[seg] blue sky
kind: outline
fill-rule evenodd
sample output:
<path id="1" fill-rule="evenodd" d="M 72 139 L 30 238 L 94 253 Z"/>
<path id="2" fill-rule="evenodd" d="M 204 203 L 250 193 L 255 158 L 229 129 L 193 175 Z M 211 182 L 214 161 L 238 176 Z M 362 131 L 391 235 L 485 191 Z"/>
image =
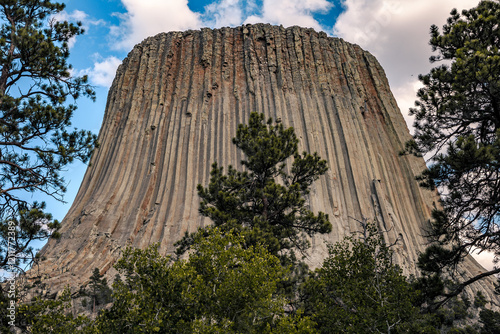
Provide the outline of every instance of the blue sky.
<path id="1" fill-rule="evenodd" d="M 205 1 L 170 0 L 66 0 L 66 9 L 58 18 L 82 22 L 86 30 L 85 34 L 72 41 L 70 61 L 77 75 L 87 74 L 96 90 L 97 99 L 94 103 L 83 97 L 77 101 L 78 108 L 73 119 L 73 126 L 98 133 L 103 118 L 108 90 L 118 66 L 135 44 L 147 37 L 162 32 L 206 27 L 237 26 L 242 24 L 262 22 L 286 26 L 299 25 L 325 31 L 328 35 L 341 37 L 347 41 L 358 44 L 375 55 L 386 71 L 392 90 L 410 128 L 411 122 L 407 115 L 409 107 L 413 106 L 416 91 L 419 87 L 417 76 L 421 73 L 427 73 L 431 67 L 428 61 L 431 51 L 428 44 L 430 24 L 442 26 L 452 8 L 462 9 L 477 6 L 478 0 L 281 0 L 227 0 Z M 68 185 L 68 191 L 65 196 L 66 204 L 45 198 L 33 198 L 47 201 L 48 211 L 61 221 L 75 197 L 86 169 L 86 165 L 75 163 L 68 168 L 64 175 Z"/>

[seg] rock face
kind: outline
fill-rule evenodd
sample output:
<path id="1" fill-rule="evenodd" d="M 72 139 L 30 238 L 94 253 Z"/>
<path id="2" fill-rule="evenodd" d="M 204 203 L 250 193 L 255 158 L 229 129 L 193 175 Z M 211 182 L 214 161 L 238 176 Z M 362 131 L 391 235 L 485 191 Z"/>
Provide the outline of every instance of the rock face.
<path id="1" fill-rule="evenodd" d="M 247 122 L 251 111 L 256 111 L 280 120 L 286 126 L 293 126 L 300 141 L 299 151 L 318 152 L 329 164 L 329 172 L 315 183 L 308 202 L 312 210 L 327 212 L 334 229 L 330 235 L 313 238 L 309 261 L 314 266 L 319 265 L 326 254 L 325 241 L 334 242 L 359 229 L 358 220 L 365 218 L 379 222 L 387 242 L 400 241 L 396 247 L 396 260 L 407 273 L 413 273 L 417 252 L 425 246 L 423 231 L 437 196 L 421 189 L 414 178 L 426 167 L 422 158 L 400 157 L 398 153 L 410 136 L 381 66 L 373 56 L 356 45 L 300 27 L 285 28 L 267 25 L 248 25 L 243 27 L 195 31 L 163 33 L 147 39 L 133 49 L 120 67 L 109 93 L 104 121 L 99 135 L 100 147 L 94 154 L 74 203 L 63 222 L 61 239 L 50 241 L 42 251 L 43 260 L 38 269 L 50 286 L 58 290 L 66 284 L 77 286 L 87 280 L 95 267 L 112 275 L 112 266 L 126 245 L 142 248 L 159 242 L 162 252 L 173 252 L 173 243 L 185 234 L 211 222 L 198 214 L 197 184 L 208 185 L 211 162 L 240 167 L 241 154 L 231 142 L 239 123 Z M 481 270 L 475 262 L 468 261 L 467 271 Z"/>

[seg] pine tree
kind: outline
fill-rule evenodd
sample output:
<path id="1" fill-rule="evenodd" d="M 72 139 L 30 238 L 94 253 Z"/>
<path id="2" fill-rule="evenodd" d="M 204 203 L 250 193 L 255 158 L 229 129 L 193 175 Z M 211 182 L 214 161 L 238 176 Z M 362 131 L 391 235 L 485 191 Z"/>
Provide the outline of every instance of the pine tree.
<path id="1" fill-rule="evenodd" d="M 94 98 L 95 93 L 87 83 L 87 77 L 75 77 L 71 75 L 72 66 L 67 63 L 69 55 L 69 40 L 83 33 L 80 22 L 73 24 L 66 21 L 56 21 L 53 16 L 62 11 L 66 5 L 45 0 L 4 0 L 0 4 L 0 163 L 0 268 L 9 271 L 21 270 L 22 261 L 32 261 L 35 257 L 29 245 L 33 240 L 43 240 L 51 236 L 57 236 L 58 222 L 45 212 L 45 204 L 26 200 L 29 193 L 44 194 L 61 200 L 65 190 L 65 182 L 59 172 L 76 158 L 86 163 L 96 144 L 96 136 L 86 131 L 67 131 L 76 105 L 70 104 L 68 98 L 77 99 L 81 94 Z M 8 242 L 9 238 L 15 236 L 15 242 Z M 9 259 L 17 259 L 9 264 Z"/>
<path id="2" fill-rule="evenodd" d="M 429 157 L 430 168 L 419 177 L 423 186 L 439 190 L 442 201 L 442 210 L 435 210 L 429 236 L 435 243 L 424 252 L 420 260 L 420 267 L 429 274 L 428 279 L 437 282 L 435 275 L 454 269 L 472 249 L 487 250 L 500 257 L 500 3 L 496 1 L 481 1 L 477 7 L 459 13 L 455 8 L 441 31 L 434 24 L 431 28 L 431 47 L 437 54 L 430 58 L 431 62 L 445 61 L 443 65 L 432 69 L 430 73 L 419 77 L 424 87 L 418 91 L 418 101 L 410 113 L 415 115 L 415 139 L 407 144 L 407 151 Z M 444 298 L 440 303 L 458 294 L 467 286 L 482 278 L 499 273 L 500 267 L 490 271 L 479 274 L 464 282 L 456 281 L 451 288 L 443 290 Z"/>
<path id="3" fill-rule="evenodd" d="M 101 274 L 98 268 L 94 268 L 93 274 L 90 278 L 89 286 L 90 288 L 90 296 L 92 299 L 92 312 L 96 312 L 96 306 L 108 303 L 112 301 L 111 296 L 112 292 L 107 283 L 107 279 Z"/>
<path id="4" fill-rule="evenodd" d="M 481 329 L 481 334 L 496 334 L 500 333 L 500 313 L 487 309 L 483 309 L 480 313 L 480 321 L 483 325 Z"/>
<path id="5" fill-rule="evenodd" d="M 318 154 L 298 153 L 298 141 L 292 127 L 285 129 L 282 123 L 273 124 L 272 118 L 265 122 L 263 114 L 251 113 L 248 125 L 240 124 L 233 142 L 245 154 L 245 159 L 241 162 L 246 170 L 238 171 L 232 166 L 228 166 L 227 175 L 217 163 L 212 164 L 211 177 L 208 187 L 198 186 L 198 193 L 202 200 L 199 211 L 202 215 L 210 218 L 223 233 L 233 230 L 244 236 L 247 247 L 260 244 L 267 248 L 271 254 L 279 256 L 284 264 L 297 262 L 294 250 L 305 251 L 309 245 L 306 236 L 312 236 L 318 233 L 327 233 L 331 231 L 331 225 L 326 214 L 319 212 L 316 216 L 307 207 L 305 197 L 310 194 L 310 185 L 327 171 L 326 161 L 321 159 Z M 189 244 L 189 237 L 185 237 L 180 245 Z M 290 167 L 286 166 L 293 160 Z M 185 250 L 181 246 L 180 251 Z"/>

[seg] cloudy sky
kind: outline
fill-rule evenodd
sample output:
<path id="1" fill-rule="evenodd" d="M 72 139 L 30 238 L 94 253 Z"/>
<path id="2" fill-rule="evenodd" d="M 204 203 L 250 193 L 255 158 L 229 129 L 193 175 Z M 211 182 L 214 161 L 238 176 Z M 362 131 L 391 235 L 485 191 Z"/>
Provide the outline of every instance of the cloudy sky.
<path id="1" fill-rule="evenodd" d="M 162 32 L 210 27 L 237 26 L 242 24 L 262 22 L 286 26 L 298 25 L 324 31 L 329 35 L 343 38 L 347 41 L 358 44 L 376 56 L 386 71 L 391 87 L 401 110 L 410 125 L 407 114 L 415 99 L 415 93 L 419 86 L 417 74 L 427 73 L 431 66 L 428 61 L 431 51 L 428 44 L 430 24 L 443 25 L 452 8 L 463 9 L 476 6 L 479 0 L 281 0 L 217 0 L 213 1 L 161 0 L 66 0 L 67 9 L 60 15 L 60 19 L 79 20 L 85 25 L 86 33 L 72 41 L 71 59 L 76 74 L 88 74 L 97 91 L 97 99 L 95 103 L 81 99 L 73 123 L 77 127 L 91 130 L 98 133 L 104 112 L 107 92 L 118 66 L 134 45 L 149 36 Z M 75 164 L 68 169 L 65 177 L 69 183 L 65 205 L 48 200 L 48 208 L 57 219 L 62 219 L 74 198 L 87 166 Z"/>

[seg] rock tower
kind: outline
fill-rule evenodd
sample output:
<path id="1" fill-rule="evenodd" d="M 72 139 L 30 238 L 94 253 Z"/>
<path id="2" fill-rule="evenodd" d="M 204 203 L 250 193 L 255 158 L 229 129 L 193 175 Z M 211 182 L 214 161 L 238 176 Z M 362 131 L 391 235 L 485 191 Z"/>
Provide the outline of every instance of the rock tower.
<path id="1" fill-rule="evenodd" d="M 396 260 L 407 273 L 413 273 L 418 250 L 423 250 L 425 241 L 422 235 L 437 196 L 419 187 L 414 178 L 426 167 L 422 158 L 397 155 L 410 136 L 381 66 L 373 56 L 357 46 L 312 30 L 296 27 L 287 28 L 258 24 L 234 28 L 164 33 L 146 39 L 132 50 L 119 68 L 109 93 L 104 120 L 99 136 L 100 147 L 94 153 L 77 196 L 63 223 L 60 240 L 50 240 L 42 251 L 43 262 L 32 270 L 41 274 L 48 285 L 57 290 L 68 284 L 75 286 L 86 282 L 95 267 L 110 275 L 123 247 L 129 245 L 143 248 L 157 242 L 165 254 L 173 251 L 173 243 L 185 234 L 211 222 L 198 214 L 197 184 L 208 185 L 211 162 L 240 167 L 241 154 L 232 143 L 238 124 L 247 122 L 251 111 L 256 111 L 279 120 L 287 127 L 293 126 L 299 139 L 299 151 L 318 152 L 329 163 L 329 172 L 314 183 L 308 202 L 313 212 L 322 211 L 328 214 L 333 227 L 331 234 L 314 238 L 308 261 L 313 266 L 319 265 L 326 254 L 325 241 L 334 242 L 359 229 L 358 219 L 377 220 L 387 242 L 399 241 L 396 247 Z M 466 271 L 477 271 L 481 267 L 469 260 Z"/>

